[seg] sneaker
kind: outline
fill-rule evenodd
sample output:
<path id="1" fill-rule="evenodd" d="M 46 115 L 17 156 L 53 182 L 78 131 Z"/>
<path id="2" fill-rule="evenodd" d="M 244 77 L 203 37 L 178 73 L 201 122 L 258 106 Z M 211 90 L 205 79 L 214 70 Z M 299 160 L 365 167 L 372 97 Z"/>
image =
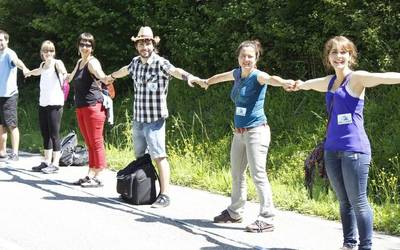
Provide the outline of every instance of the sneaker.
<path id="1" fill-rule="evenodd" d="M 46 174 L 50 174 L 57 173 L 59 169 L 60 168 L 52 164 L 50 164 L 50 165 L 42 169 L 41 171 Z"/>
<path id="2" fill-rule="evenodd" d="M 5 155 L 0 155 L 0 162 L 3 162 L 8 160 L 8 155 L 7 154 Z"/>
<path id="3" fill-rule="evenodd" d="M 8 161 L 18 161 L 19 159 L 18 155 L 14 153 L 10 153 L 12 154 L 9 154 L 8 159 Z"/>
<path id="4" fill-rule="evenodd" d="M 215 217 L 214 218 L 214 223 L 240 223 L 242 222 L 242 218 L 240 217 L 237 219 L 232 218 L 229 213 L 226 209 L 222 211 L 221 214 Z"/>
<path id="5" fill-rule="evenodd" d="M 343 247 L 342 247 L 338 250 L 356 250 L 357 247 L 356 246 L 352 246 L 352 244 L 344 244 Z"/>
<path id="6" fill-rule="evenodd" d="M 39 166 L 36 166 L 32 167 L 32 171 L 35 172 L 41 172 L 42 170 L 43 169 L 48 167 L 49 165 L 47 163 L 43 162 L 41 162 Z"/>
<path id="7" fill-rule="evenodd" d="M 77 186 L 84 184 L 82 183 L 88 182 L 90 181 L 90 177 L 88 176 L 83 177 L 85 178 L 80 178 L 80 179 L 76 181 L 71 183 L 73 185 L 79 185 Z"/>
<path id="8" fill-rule="evenodd" d="M 101 181 L 95 177 L 91 178 L 89 178 L 89 180 L 84 182 L 80 184 L 81 187 L 86 188 L 92 188 L 103 187 L 103 185 L 102 181 Z"/>
<path id="9" fill-rule="evenodd" d="M 156 200 L 151 206 L 153 208 L 161 208 L 166 207 L 170 205 L 170 199 L 167 195 L 163 194 L 160 194 Z"/>
<path id="10" fill-rule="evenodd" d="M 260 220 L 256 220 L 255 222 L 247 226 L 246 226 L 245 230 L 246 232 L 259 233 L 266 232 L 270 232 L 274 230 L 274 225 Z"/>

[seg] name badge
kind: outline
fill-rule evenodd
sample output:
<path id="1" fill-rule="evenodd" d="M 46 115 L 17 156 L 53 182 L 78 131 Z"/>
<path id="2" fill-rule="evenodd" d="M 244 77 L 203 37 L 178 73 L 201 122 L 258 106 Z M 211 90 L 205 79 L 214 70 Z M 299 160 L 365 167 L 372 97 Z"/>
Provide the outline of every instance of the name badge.
<path id="1" fill-rule="evenodd" d="M 339 114 L 337 117 L 338 125 L 351 124 L 352 122 L 352 117 L 351 113 L 346 113 L 348 114 Z"/>
<path id="2" fill-rule="evenodd" d="M 148 82 L 147 85 L 147 89 L 153 92 L 157 91 L 157 89 L 158 87 L 156 82 Z"/>
<path id="3" fill-rule="evenodd" d="M 241 116 L 245 116 L 246 114 L 246 110 L 248 109 L 240 107 L 236 107 L 236 115 Z"/>

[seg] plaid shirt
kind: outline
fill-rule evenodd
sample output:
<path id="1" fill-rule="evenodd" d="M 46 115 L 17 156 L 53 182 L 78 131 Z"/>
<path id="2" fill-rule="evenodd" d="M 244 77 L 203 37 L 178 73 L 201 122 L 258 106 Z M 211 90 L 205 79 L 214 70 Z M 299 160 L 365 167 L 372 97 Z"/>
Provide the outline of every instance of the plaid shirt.
<path id="1" fill-rule="evenodd" d="M 129 73 L 133 81 L 134 89 L 133 119 L 138 122 L 150 123 L 158 120 L 161 118 L 168 118 L 167 99 L 168 86 L 171 75 L 168 73 L 173 65 L 167 60 L 153 52 L 144 65 L 139 56 L 135 57 L 129 65 L 128 68 Z"/>

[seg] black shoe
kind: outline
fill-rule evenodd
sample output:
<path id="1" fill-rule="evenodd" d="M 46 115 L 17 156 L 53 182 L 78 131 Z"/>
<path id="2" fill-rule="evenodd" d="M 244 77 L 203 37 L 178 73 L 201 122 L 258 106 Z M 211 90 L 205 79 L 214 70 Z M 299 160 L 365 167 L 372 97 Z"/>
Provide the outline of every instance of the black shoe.
<path id="1" fill-rule="evenodd" d="M 102 181 L 95 177 L 91 178 L 88 178 L 90 179 L 80 184 L 81 187 L 88 188 L 94 188 L 103 187 L 104 185 Z"/>
<path id="2" fill-rule="evenodd" d="M 58 167 L 53 165 L 54 164 L 50 164 L 50 165 L 42 169 L 41 171 L 46 174 L 50 174 L 57 173 L 59 169 Z"/>
<path id="3" fill-rule="evenodd" d="M 32 167 L 32 171 L 35 172 L 41 172 L 42 170 L 43 169 L 48 167 L 48 164 L 44 162 L 41 162 L 39 166 Z"/>
<path id="4" fill-rule="evenodd" d="M 80 179 L 76 181 L 71 183 L 73 185 L 79 185 L 77 186 L 84 184 L 82 183 L 90 182 L 90 178 L 91 177 L 87 176 L 83 178 L 80 178 Z"/>
<path id="5" fill-rule="evenodd" d="M 228 210 L 223 210 L 219 216 L 214 217 L 214 223 L 240 223 L 242 222 L 242 218 L 240 217 L 237 219 L 232 218 L 229 213 Z"/>
<path id="6" fill-rule="evenodd" d="M 163 194 L 160 194 L 156 200 L 151 206 L 153 208 L 161 208 L 166 207 L 170 205 L 170 199 L 167 195 Z"/>
<path id="7" fill-rule="evenodd" d="M 8 159 L 8 155 L 6 154 L 4 155 L 0 155 L 0 161 L 6 161 Z"/>

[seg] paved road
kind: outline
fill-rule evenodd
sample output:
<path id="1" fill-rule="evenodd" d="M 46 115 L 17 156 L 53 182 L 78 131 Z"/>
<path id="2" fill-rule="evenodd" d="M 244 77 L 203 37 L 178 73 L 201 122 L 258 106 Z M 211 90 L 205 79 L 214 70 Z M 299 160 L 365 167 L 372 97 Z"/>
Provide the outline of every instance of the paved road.
<path id="1" fill-rule="evenodd" d="M 58 174 L 48 175 L 29 171 L 32 166 L 40 164 L 40 156 L 27 154 L 20 158 L 19 162 L 11 164 L 3 163 L 0 168 L 0 250 L 85 250 L 180 249 L 190 250 L 195 249 L 228 249 L 305 250 L 337 250 L 341 244 L 341 227 L 339 223 L 280 210 L 276 218 L 276 231 L 268 233 L 256 234 L 243 232 L 243 228 L 254 220 L 259 206 L 254 203 L 248 203 L 244 222 L 239 224 L 212 224 L 211 219 L 228 205 L 230 198 L 202 191 L 172 185 L 171 195 L 172 205 L 163 209 L 153 209 L 148 206 L 133 206 L 121 202 L 115 190 L 115 173 L 107 170 L 104 175 L 105 187 L 96 189 L 88 189 L 72 186 L 69 183 L 85 175 L 87 168 L 77 167 L 64 167 Z M 374 249 L 383 250 L 400 250 L 400 238 L 374 233 Z"/>

